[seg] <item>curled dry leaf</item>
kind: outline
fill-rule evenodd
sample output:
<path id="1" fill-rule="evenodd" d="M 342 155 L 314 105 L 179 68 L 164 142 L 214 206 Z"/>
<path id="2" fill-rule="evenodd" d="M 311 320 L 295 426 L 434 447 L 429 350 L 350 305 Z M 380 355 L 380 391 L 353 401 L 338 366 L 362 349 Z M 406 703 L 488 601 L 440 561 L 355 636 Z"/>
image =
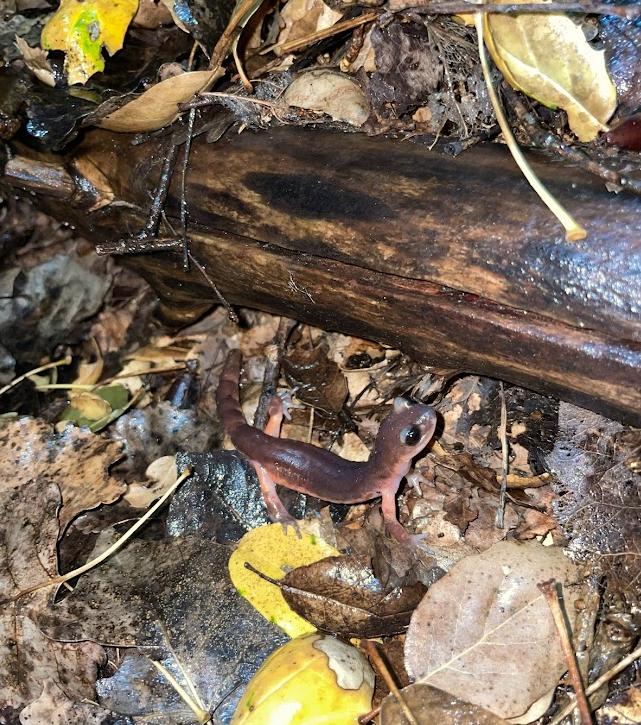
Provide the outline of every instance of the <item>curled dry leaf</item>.
<path id="1" fill-rule="evenodd" d="M 515 718 L 526 712 L 531 705 L 553 689 L 566 666 L 557 631 L 547 604 L 536 584 L 553 578 L 563 586 L 564 606 L 571 624 L 575 614 L 574 603 L 581 593 L 576 566 L 556 547 L 545 547 L 536 542 L 527 543 L 499 542 L 480 555 L 467 557 L 455 565 L 450 572 L 432 586 L 414 613 L 407 634 L 405 656 L 408 673 L 416 680 L 430 684 L 505 718 Z"/>
<path id="2" fill-rule="evenodd" d="M 179 115 L 179 105 L 190 100 L 193 95 L 208 88 L 223 75 L 223 70 L 213 71 L 194 71 L 171 77 L 156 84 L 140 95 L 98 121 L 97 125 L 108 130 L 125 133 L 144 132 L 152 132 L 172 123 Z"/>
<path id="3" fill-rule="evenodd" d="M 27 42 L 22 38 L 16 36 L 15 43 L 23 58 L 27 66 L 36 77 L 44 84 L 51 87 L 55 87 L 55 80 L 52 68 L 47 58 L 47 53 L 39 47 L 31 48 Z"/>
<path id="4" fill-rule="evenodd" d="M 327 558 L 312 564 L 295 569 L 287 574 L 282 581 L 281 591 L 289 606 L 319 629 L 332 632 L 345 637 L 362 637 L 369 638 L 392 635 L 403 631 L 407 628 L 412 613 L 424 595 L 426 587 L 420 583 L 402 587 L 385 587 L 374 575 L 367 557 L 336 556 Z"/>
<path id="5" fill-rule="evenodd" d="M 307 404 L 326 412 L 338 413 L 342 409 L 348 394 L 348 390 L 346 378 L 336 363 L 328 358 L 326 349 L 318 346 L 312 350 L 301 348 L 294 350 L 285 357 L 282 362 L 284 373 L 289 384 L 296 389 L 296 397 Z"/>
<path id="6" fill-rule="evenodd" d="M 58 515 L 61 535 L 70 521 L 79 513 L 103 503 L 113 503 L 125 490 L 125 485 L 107 473 L 108 467 L 121 458 L 121 446 L 113 441 L 69 425 L 59 434 L 54 433 L 48 423 L 24 417 L 11 423 L 0 430 L 0 491 L 20 487 L 33 480 L 56 484 L 62 495 L 62 507 Z"/>
<path id="7" fill-rule="evenodd" d="M 510 85 L 550 107 L 561 107 L 567 112 L 569 126 L 582 142 L 592 141 L 600 131 L 607 130 L 606 124 L 616 108 L 616 89 L 607 72 L 604 52 L 593 49 L 586 39 L 581 28 L 570 18 L 562 14 L 524 13 L 513 15 L 487 13 L 484 20 L 484 39 L 493 59 Z M 516 0 L 520 4 L 528 0 Z"/>
<path id="8" fill-rule="evenodd" d="M 370 111 L 368 102 L 362 90 L 356 81 L 341 73 L 330 70 L 321 69 L 302 73 L 295 78 L 286 90 L 282 97 L 284 102 L 288 105 L 324 113 L 328 115 L 335 121 L 343 121 L 357 127 L 362 126 L 368 118 Z"/>
<path id="9" fill-rule="evenodd" d="M 419 725 L 431 725 L 435 723 L 439 725 L 507 725 L 507 721 L 480 707 L 464 701 L 444 691 L 423 683 L 415 683 L 401 690 L 403 698 Z M 407 721 L 397 699 L 390 693 L 383 701 L 381 707 L 380 725 L 405 725 Z"/>
<path id="10" fill-rule="evenodd" d="M 284 5 L 280 14 L 282 26 L 276 42 L 280 44 L 298 39 L 305 36 L 330 27 L 341 19 L 342 14 L 331 8 L 321 0 L 289 0 Z"/>

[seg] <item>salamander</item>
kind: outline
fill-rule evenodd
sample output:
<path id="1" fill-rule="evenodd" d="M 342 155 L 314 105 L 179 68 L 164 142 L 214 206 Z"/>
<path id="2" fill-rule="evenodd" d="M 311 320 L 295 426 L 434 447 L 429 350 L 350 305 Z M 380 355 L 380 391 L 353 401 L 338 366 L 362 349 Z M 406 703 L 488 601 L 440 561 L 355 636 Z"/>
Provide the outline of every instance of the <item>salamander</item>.
<path id="1" fill-rule="evenodd" d="M 325 449 L 306 443 L 278 437 L 283 414 L 283 400 L 276 395 L 269 405 L 270 420 L 264 432 L 248 424 L 241 410 L 239 388 L 241 357 L 239 350 L 232 350 L 225 363 L 216 394 L 218 412 L 224 427 L 236 449 L 250 461 L 256 471 L 269 516 L 274 521 L 289 522 L 293 521 L 277 494 L 275 484 L 334 503 L 358 503 L 381 497 L 383 518 L 390 534 L 403 543 L 410 543 L 413 539 L 397 519 L 395 497 L 402 480 L 409 472 L 413 458 L 422 451 L 433 436 L 436 423 L 436 414 L 432 408 L 423 404 L 411 403 L 403 398 L 396 398 L 391 412 L 381 423 L 373 449 L 367 462 L 356 462 L 345 459 Z"/>

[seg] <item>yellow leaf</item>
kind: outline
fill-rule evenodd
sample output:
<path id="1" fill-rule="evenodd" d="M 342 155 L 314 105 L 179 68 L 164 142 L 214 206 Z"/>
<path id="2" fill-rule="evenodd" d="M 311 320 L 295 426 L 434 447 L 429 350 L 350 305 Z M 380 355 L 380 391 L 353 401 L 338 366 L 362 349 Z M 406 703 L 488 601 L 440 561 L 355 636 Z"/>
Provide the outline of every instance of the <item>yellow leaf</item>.
<path id="1" fill-rule="evenodd" d="M 90 421 L 96 421 L 111 413 L 112 409 L 109 403 L 99 396 L 88 392 L 83 392 L 70 397 L 70 406 L 81 416 Z"/>
<path id="2" fill-rule="evenodd" d="M 104 117 L 97 125 L 106 129 L 117 132 L 151 132 L 172 123 L 179 114 L 178 104 L 187 102 L 194 94 L 211 86 L 215 80 L 223 75 L 223 70 L 213 71 L 193 71 L 171 77 L 153 86 L 139 96 L 117 110 Z"/>
<path id="3" fill-rule="evenodd" d="M 558 13 L 522 13 L 515 15 L 487 13 L 484 20 L 484 39 L 494 61 L 510 85 L 550 107 L 561 107 L 567 112 L 569 126 L 582 142 L 592 141 L 600 131 L 607 130 L 606 123 L 616 109 L 616 90 L 607 72 L 604 52 L 593 49 L 586 40 L 582 31 L 569 17 Z M 515 0 L 520 4 L 527 0 Z"/>
<path id="4" fill-rule="evenodd" d="M 278 626 L 291 637 L 297 636 L 315 631 L 315 627 L 291 610 L 285 601 L 278 587 L 262 579 L 256 574 L 245 568 L 245 562 L 249 562 L 259 571 L 275 579 L 282 578 L 290 569 L 313 563 L 329 556 L 337 556 L 339 552 L 320 538 L 317 534 L 318 527 L 316 522 L 302 521 L 298 523 L 301 534 L 300 539 L 292 526 L 287 526 L 287 534 L 281 524 L 268 524 L 252 530 L 243 536 L 229 561 L 229 570 L 232 582 L 240 594 L 248 600 L 264 617 Z"/>
<path id="5" fill-rule="evenodd" d="M 249 683 L 232 719 L 232 725 L 304 725 L 310 723 L 327 723 L 333 725 L 356 725 L 358 716 L 370 711 L 375 676 L 365 657 L 355 648 L 331 636 L 315 633 L 294 639 L 275 651 L 264 663 Z"/>
<path id="6" fill-rule="evenodd" d="M 138 7 L 138 0 L 62 0 L 59 8 L 44 26 L 41 37 L 41 44 L 44 49 L 62 50 L 66 53 L 65 66 L 67 71 L 69 84 L 84 83 L 91 75 L 104 69 L 103 45 L 111 56 L 121 48 L 127 28 Z"/>

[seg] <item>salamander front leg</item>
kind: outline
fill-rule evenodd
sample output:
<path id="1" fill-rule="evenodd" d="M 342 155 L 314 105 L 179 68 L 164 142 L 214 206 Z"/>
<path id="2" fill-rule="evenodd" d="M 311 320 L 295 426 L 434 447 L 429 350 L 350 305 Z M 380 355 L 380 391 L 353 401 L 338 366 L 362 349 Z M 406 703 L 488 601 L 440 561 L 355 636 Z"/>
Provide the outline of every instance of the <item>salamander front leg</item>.
<path id="1" fill-rule="evenodd" d="M 407 531 L 400 523 L 397 518 L 396 509 L 396 501 L 395 497 L 396 491 L 389 491 L 382 494 L 382 503 L 381 507 L 385 524 L 389 532 L 395 539 L 401 543 L 412 547 L 418 545 L 423 539 L 425 535 L 410 535 Z"/>
<path id="2" fill-rule="evenodd" d="M 267 411 L 268 415 L 268 421 L 264 429 L 265 433 L 273 437 L 279 437 L 283 418 L 284 416 L 287 420 L 291 420 L 290 410 L 292 403 L 291 396 L 284 392 L 275 394 L 270 400 Z"/>
<path id="3" fill-rule="evenodd" d="M 272 521 L 288 524 L 294 524 L 295 520 L 289 513 L 280 499 L 278 495 L 273 481 L 264 467 L 255 461 L 251 461 L 256 471 L 264 502 L 269 516 Z"/>

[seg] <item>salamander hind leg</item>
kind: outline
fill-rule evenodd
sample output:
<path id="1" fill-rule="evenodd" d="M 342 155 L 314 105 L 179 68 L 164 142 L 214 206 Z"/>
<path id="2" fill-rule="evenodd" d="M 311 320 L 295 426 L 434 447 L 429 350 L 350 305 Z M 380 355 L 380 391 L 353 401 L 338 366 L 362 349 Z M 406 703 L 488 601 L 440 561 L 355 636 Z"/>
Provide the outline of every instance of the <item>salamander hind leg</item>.
<path id="1" fill-rule="evenodd" d="M 252 460 L 251 462 L 255 469 L 257 474 L 262 495 L 269 517 L 272 521 L 282 523 L 285 528 L 289 525 L 292 525 L 300 538 L 300 533 L 297 522 L 289 513 L 280 499 L 277 493 L 275 485 L 266 469 L 260 464 Z"/>

